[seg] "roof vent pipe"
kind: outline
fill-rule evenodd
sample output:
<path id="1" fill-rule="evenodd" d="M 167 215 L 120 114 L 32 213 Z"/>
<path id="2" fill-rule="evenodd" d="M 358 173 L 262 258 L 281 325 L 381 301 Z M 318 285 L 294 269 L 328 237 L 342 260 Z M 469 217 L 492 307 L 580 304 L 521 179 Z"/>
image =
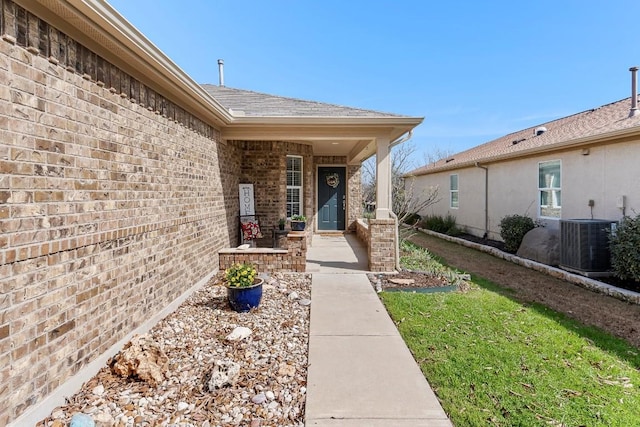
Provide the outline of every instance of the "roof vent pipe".
<path id="1" fill-rule="evenodd" d="M 633 117 L 640 114 L 638 110 L 637 103 L 637 75 L 638 67 L 634 66 L 628 70 L 631 71 L 632 79 L 632 86 L 631 103 L 631 107 L 629 117 Z"/>
<path id="2" fill-rule="evenodd" d="M 222 59 L 218 59 L 219 77 L 219 86 L 224 86 L 224 60 Z"/>

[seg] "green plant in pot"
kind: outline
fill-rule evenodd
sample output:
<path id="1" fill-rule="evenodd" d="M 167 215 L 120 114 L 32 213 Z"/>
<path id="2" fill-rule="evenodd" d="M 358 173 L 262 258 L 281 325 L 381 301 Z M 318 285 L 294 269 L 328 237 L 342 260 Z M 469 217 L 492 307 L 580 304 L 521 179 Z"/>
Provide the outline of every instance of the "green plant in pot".
<path id="1" fill-rule="evenodd" d="M 291 227 L 292 231 L 304 231 L 304 230 L 306 226 L 306 217 L 303 215 L 293 215 L 291 218 Z"/>
<path id="2" fill-rule="evenodd" d="M 285 228 L 286 222 L 286 218 L 280 218 L 278 224 L 279 230 L 284 230 Z"/>
<path id="3" fill-rule="evenodd" d="M 254 265 L 249 263 L 235 263 L 225 271 L 225 285 L 227 288 L 227 295 L 229 303 L 232 309 L 238 312 L 248 312 L 253 308 L 258 307 L 262 296 L 262 286 L 264 282 L 262 278 L 257 277 L 257 271 Z"/>

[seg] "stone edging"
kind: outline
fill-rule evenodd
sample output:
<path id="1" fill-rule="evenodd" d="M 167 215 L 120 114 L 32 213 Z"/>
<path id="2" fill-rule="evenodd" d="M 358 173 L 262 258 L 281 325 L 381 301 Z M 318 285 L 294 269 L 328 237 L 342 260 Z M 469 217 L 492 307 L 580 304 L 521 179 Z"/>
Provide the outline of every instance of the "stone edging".
<path id="1" fill-rule="evenodd" d="M 474 249 L 522 266 L 528 268 L 532 269 L 569 282 L 590 290 L 598 292 L 618 299 L 627 302 L 640 305 L 640 293 L 616 287 L 596 280 L 537 262 L 519 257 L 513 254 L 506 253 L 494 247 L 488 246 L 424 229 L 416 228 L 420 232 Z"/>

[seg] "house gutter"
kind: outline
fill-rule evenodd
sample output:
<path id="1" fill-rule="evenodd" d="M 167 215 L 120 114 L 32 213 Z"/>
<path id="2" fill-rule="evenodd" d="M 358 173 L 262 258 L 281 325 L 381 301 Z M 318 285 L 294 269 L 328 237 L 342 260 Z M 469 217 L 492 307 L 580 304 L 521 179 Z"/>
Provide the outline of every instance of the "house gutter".
<path id="1" fill-rule="evenodd" d="M 485 174 L 485 192 L 484 199 L 485 227 L 485 232 L 483 238 L 488 238 L 488 233 L 489 229 L 488 225 L 489 221 L 488 206 L 488 198 L 489 190 L 488 183 L 489 185 L 488 176 L 488 167 L 482 166 L 479 162 L 475 162 L 475 166 L 484 170 Z"/>
<path id="2" fill-rule="evenodd" d="M 413 133 L 413 129 L 412 129 L 402 136 L 401 136 L 396 139 L 389 144 L 389 150 L 397 145 L 398 145 L 407 141 L 411 138 Z"/>

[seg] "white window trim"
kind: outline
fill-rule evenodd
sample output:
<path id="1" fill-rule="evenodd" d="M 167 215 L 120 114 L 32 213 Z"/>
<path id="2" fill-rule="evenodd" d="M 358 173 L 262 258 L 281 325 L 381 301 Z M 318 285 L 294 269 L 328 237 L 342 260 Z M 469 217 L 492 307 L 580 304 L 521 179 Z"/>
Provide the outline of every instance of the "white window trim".
<path id="1" fill-rule="evenodd" d="M 287 162 L 289 158 L 295 158 L 300 160 L 300 185 L 298 186 L 288 185 L 287 183 L 285 197 L 287 206 L 289 203 L 287 196 L 289 189 L 298 190 L 299 194 L 300 206 L 300 210 L 299 215 L 304 215 L 304 196 L 303 192 L 304 186 L 304 161 L 303 156 L 295 155 L 286 155 Z M 286 175 L 289 171 L 287 163 L 286 173 Z M 287 219 L 292 219 L 289 215 Z"/>
<path id="2" fill-rule="evenodd" d="M 543 219 L 552 220 L 560 220 L 562 215 L 562 201 L 558 207 L 560 210 L 560 217 L 546 216 L 542 214 L 543 205 L 542 204 L 542 191 L 562 191 L 562 159 L 554 159 L 552 160 L 539 161 L 536 175 L 538 198 L 538 217 Z M 541 165 L 548 163 L 553 163 L 558 161 L 560 168 L 560 181 L 557 186 L 547 187 L 540 187 L 540 169 Z M 548 205 L 544 205 L 544 207 L 548 207 Z"/>
<path id="3" fill-rule="evenodd" d="M 452 209 L 458 209 L 460 200 L 459 199 L 459 174 L 450 174 L 449 177 L 450 198 L 450 206 L 448 206 Z M 451 187 L 451 179 L 454 175 L 456 178 L 457 187 L 454 191 Z M 458 197 L 457 200 L 457 206 L 453 206 L 453 194 L 456 193 Z"/>

